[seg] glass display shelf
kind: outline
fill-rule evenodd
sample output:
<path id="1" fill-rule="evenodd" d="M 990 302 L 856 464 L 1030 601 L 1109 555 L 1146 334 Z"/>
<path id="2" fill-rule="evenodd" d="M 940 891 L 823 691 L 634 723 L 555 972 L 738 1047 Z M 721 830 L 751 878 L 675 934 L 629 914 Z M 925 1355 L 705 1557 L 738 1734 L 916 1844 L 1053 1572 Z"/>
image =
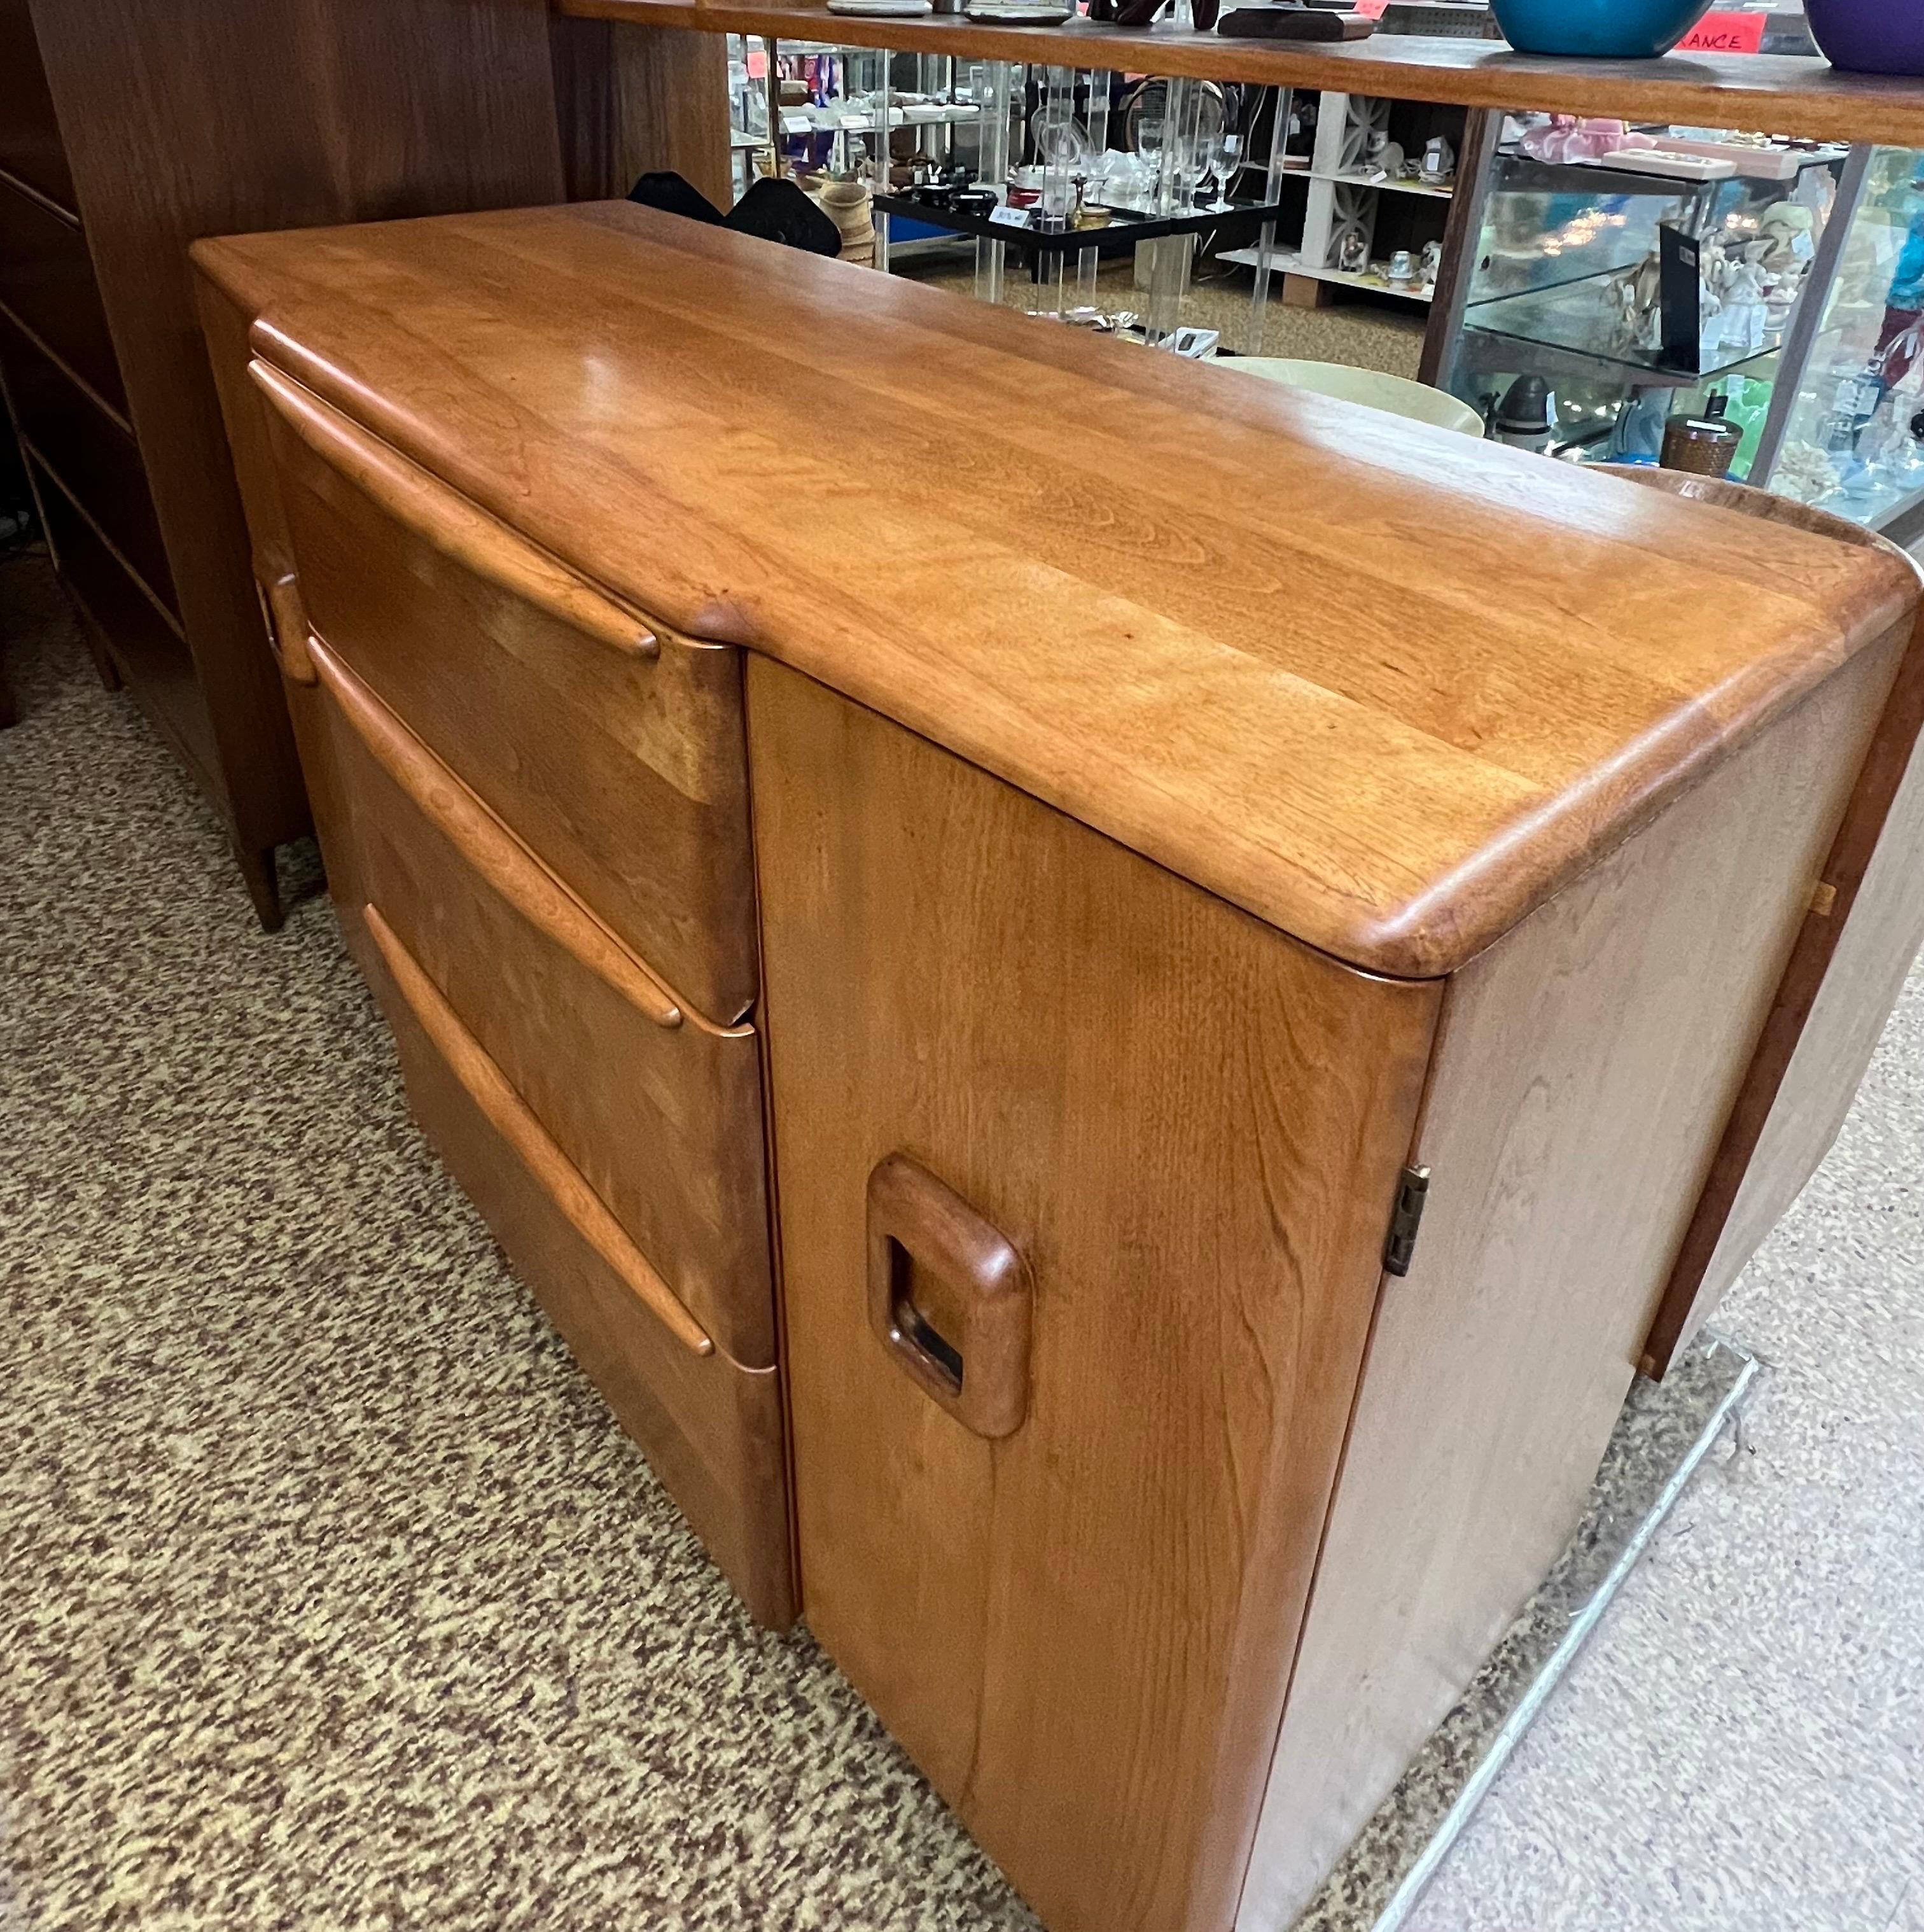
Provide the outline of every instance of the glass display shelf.
<path id="1" fill-rule="evenodd" d="M 1707 368 L 1690 369 L 1665 361 L 1662 352 L 1620 340 L 1613 275 L 1602 274 L 1473 304 L 1465 312 L 1464 331 L 1506 338 L 1512 342 L 1561 352 L 1561 356 L 1620 370 L 1643 387 L 1657 382 L 1672 386 L 1710 379 L 1743 368 L 1779 352 L 1784 331 L 1767 329 L 1758 347 L 1718 353 Z"/>

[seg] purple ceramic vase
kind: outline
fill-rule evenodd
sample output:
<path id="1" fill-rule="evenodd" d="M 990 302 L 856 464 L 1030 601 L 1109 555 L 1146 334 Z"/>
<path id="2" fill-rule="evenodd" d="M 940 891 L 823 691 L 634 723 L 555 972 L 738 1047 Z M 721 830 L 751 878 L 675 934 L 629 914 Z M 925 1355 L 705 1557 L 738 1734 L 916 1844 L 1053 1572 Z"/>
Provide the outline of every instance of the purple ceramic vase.
<path id="1" fill-rule="evenodd" d="M 1805 0 L 1809 28 L 1821 51 L 1835 68 L 1846 70 L 1908 76 L 1924 76 L 1924 7 L 1917 0 Z"/>

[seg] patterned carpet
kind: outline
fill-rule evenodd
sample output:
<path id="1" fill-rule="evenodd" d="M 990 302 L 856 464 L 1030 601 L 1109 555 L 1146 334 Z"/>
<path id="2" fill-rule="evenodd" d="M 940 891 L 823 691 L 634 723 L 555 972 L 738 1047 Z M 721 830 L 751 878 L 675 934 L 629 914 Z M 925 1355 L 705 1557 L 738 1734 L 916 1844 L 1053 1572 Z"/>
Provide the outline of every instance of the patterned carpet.
<path id="1" fill-rule="evenodd" d="M 0 739 L 0 1923 L 47 1932 L 510 1928 L 844 1928 L 1015 1932 L 1034 1923 L 805 1636 L 775 1640 L 753 1629 L 409 1121 L 387 1040 L 312 886 L 277 938 L 255 928 L 215 824 L 127 700 L 102 692 L 40 560 L 0 564 L 0 634 L 24 721 Z"/>

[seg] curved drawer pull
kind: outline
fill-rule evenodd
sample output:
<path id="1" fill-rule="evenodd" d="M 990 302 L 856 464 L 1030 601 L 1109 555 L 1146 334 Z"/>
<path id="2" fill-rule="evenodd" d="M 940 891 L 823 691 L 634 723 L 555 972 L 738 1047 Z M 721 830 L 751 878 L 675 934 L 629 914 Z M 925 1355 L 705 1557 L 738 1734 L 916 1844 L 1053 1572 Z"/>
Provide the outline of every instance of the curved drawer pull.
<path id="1" fill-rule="evenodd" d="M 654 658 L 659 655 L 659 640 L 644 624 L 505 526 L 379 441 L 360 430 L 298 384 L 257 358 L 249 364 L 249 374 L 281 420 L 320 460 L 342 473 L 406 528 L 471 572 L 594 640 L 631 656 Z"/>
<path id="2" fill-rule="evenodd" d="M 616 990 L 655 1024 L 670 1030 L 682 1024 L 680 1006 L 569 896 L 455 777 L 359 682 L 319 638 L 309 634 L 307 655 L 321 683 L 370 753 L 482 880 L 549 940 Z"/>
<path id="3" fill-rule="evenodd" d="M 704 1357 L 713 1352 L 713 1343 L 553 1139 L 372 904 L 364 907 L 364 921 L 402 998 L 470 1098 L 510 1145 L 550 1201 L 631 1292 L 691 1352 Z"/>
<path id="4" fill-rule="evenodd" d="M 312 687 L 318 680 L 307 649 L 310 633 L 294 576 L 290 572 L 264 584 L 256 580 L 271 640 L 282 673 L 290 682 Z"/>

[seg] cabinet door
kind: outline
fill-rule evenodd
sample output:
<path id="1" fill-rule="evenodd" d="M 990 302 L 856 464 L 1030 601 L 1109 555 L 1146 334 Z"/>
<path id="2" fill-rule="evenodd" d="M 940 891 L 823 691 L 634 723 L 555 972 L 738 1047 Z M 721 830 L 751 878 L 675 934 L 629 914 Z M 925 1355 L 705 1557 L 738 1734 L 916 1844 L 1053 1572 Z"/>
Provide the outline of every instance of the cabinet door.
<path id="1" fill-rule="evenodd" d="M 751 748 L 804 1612 L 822 1641 L 1054 1932 L 1217 1932 L 1230 1923 L 1380 1277 L 1380 1256 L 1440 1002 L 1435 984 L 1376 980 L 1338 966 L 1068 818 L 782 667 L 751 661 Z M 896 1319 L 871 1320 L 872 1264 Z M 995 1380 L 972 1408 L 972 1374 Z"/>

